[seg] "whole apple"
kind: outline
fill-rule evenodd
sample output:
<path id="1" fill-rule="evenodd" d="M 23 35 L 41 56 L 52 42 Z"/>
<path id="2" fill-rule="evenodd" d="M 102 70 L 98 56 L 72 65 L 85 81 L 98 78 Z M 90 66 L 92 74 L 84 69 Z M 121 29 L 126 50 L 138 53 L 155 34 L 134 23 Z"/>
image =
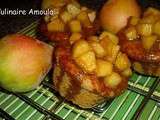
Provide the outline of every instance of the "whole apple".
<path id="1" fill-rule="evenodd" d="M 23 35 L 18 34 L 14 34 L 12 35 L 8 35 L 1 39 L 0 42 L 0 86 L 10 91 L 15 92 L 26 92 L 34 89 L 39 85 L 50 69 L 52 65 L 52 57 L 53 47 L 43 42 L 33 38 Z"/>

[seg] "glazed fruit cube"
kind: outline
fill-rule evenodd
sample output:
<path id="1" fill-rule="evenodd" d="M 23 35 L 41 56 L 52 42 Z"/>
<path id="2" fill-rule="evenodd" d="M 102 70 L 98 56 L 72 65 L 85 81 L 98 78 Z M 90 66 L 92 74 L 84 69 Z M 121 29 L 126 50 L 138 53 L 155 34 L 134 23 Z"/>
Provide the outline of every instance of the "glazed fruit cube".
<path id="1" fill-rule="evenodd" d="M 111 74 L 113 69 L 113 66 L 111 62 L 110 64 L 110 62 L 99 59 L 97 59 L 96 64 L 97 62 L 97 67 L 96 72 L 98 77 L 104 77 Z"/>
<path id="2" fill-rule="evenodd" d="M 125 30 L 125 34 L 128 39 L 129 40 L 133 40 L 137 38 L 138 36 L 137 32 L 135 28 L 136 27 L 130 27 Z"/>
<path id="3" fill-rule="evenodd" d="M 72 18 L 72 16 L 69 12 L 65 11 L 63 13 L 62 12 L 60 16 L 64 23 L 65 23 L 69 22 Z"/>
<path id="4" fill-rule="evenodd" d="M 100 57 L 98 58 L 103 57 L 105 56 L 105 51 L 103 47 L 97 42 L 99 41 L 95 41 L 91 40 L 93 41 L 89 41 L 89 43 L 91 46 L 96 55 L 96 57 Z"/>
<path id="5" fill-rule="evenodd" d="M 88 16 L 88 13 L 85 11 L 81 11 L 79 15 L 78 14 L 77 18 L 82 24 L 83 25 L 86 27 L 91 26 L 91 22 Z"/>
<path id="6" fill-rule="evenodd" d="M 129 25 L 134 25 L 132 26 L 136 25 L 137 25 L 137 24 L 140 19 L 140 18 L 132 16 L 133 17 L 130 17 L 129 21 Z"/>
<path id="7" fill-rule="evenodd" d="M 117 36 L 109 32 L 105 31 L 106 32 L 102 32 L 99 38 L 100 39 L 102 39 L 106 37 L 115 44 L 118 44 L 119 40 Z"/>
<path id="8" fill-rule="evenodd" d="M 74 4 L 70 3 L 72 4 L 68 4 L 67 6 L 67 10 L 73 17 L 77 16 L 80 12 L 80 8 L 79 8 Z"/>
<path id="9" fill-rule="evenodd" d="M 101 46 L 104 48 L 106 54 L 105 59 L 111 61 L 109 62 L 114 62 L 117 56 L 120 49 L 120 46 L 119 45 L 115 45 L 112 41 L 111 42 L 109 38 L 108 40 L 105 36 L 105 38 L 101 40 L 100 41 Z"/>
<path id="10" fill-rule="evenodd" d="M 47 24 L 48 31 L 55 32 L 63 32 L 65 28 L 65 26 L 62 20 L 61 20 L 57 18 Z"/>
<path id="11" fill-rule="evenodd" d="M 72 35 L 70 37 L 70 43 L 72 44 L 78 40 L 81 40 L 79 39 L 83 36 L 79 33 L 72 33 Z"/>
<path id="12" fill-rule="evenodd" d="M 152 34 L 152 24 L 146 23 L 140 23 L 142 24 L 137 24 L 136 29 L 139 35 L 144 36 L 148 36 Z"/>
<path id="13" fill-rule="evenodd" d="M 81 32 L 82 30 L 80 21 L 76 20 L 72 20 L 72 22 L 71 20 L 69 24 L 71 32 Z"/>
<path id="14" fill-rule="evenodd" d="M 95 71 L 96 67 L 96 60 L 95 53 L 91 51 L 87 52 L 83 54 L 77 58 L 75 58 L 76 63 L 85 71 L 89 73 L 91 73 Z"/>
<path id="15" fill-rule="evenodd" d="M 152 35 L 150 36 L 146 36 L 142 37 L 142 41 L 143 47 L 147 50 L 151 49 L 151 48 L 157 39 L 157 36 L 156 35 Z"/>
<path id="16" fill-rule="evenodd" d="M 141 64 L 142 63 L 136 62 L 134 62 L 133 65 L 133 69 L 138 72 L 140 73 L 144 73 L 144 70 Z"/>
<path id="17" fill-rule="evenodd" d="M 118 73 L 114 72 L 113 71 L 111 75 L 104 78 L 104 81 L 107 87 L 108 86 L 114 88 L 115 87 L 120 83 L 122 78 L 121 77 Z"/>
<path id="18" fill-rule="evenodd" d="M 132 70 L 129 68 L 125 69 L 122 73 L 122 75 L 125 75 L 123 76 L 128 77 L 132 75 Z"/>
<path id="19" fill-rule="evenodd" d="M 156 22 L 153 26 L 153 33 L 155 33 L 155 34 L 160 36 L 160 20 Z"/>
<path id="20" fill-rule="evenodd" d="M 72 54 L 74 58 L 78 57 L 87 52 L 90 50 L 91 50 L 91 48 L 88 43 L 89 42 L 87 42 L 84 40 L 80 40 L 76 42 L 73 47 L 72 52 L 74 54 Z"/>
<path id="21" fill-rule="evenodd" d="M 115 66 L 120 70 L 122 71 L 130 67 L 130 62 L 127 56 L 125 55 L 127 54 L 124 54 L 120 52 L 119 51 L 119 55 L 118 53 L 115 63 Z"/>

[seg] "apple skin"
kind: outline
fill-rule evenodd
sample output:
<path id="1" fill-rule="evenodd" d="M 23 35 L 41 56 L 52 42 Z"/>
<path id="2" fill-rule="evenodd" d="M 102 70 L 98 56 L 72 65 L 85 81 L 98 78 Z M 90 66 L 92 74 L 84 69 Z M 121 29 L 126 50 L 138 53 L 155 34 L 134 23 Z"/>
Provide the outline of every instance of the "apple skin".
<path id="1" fill-rule="evenodd" d="M 141 13 L 141 9 L 136 0 L 108 0 L 104 5 L 101 10 L 100 13 L 100 23 L 103 29 L 106 30 L 110 31 L 111 32 L 116 33 L 121 29 L 127 25 L 127 20 L 128 22 L 129 17 L 133 16 L 138 17 L 140 17 Z"/>
<path id="2" fill-rule="evenodd" d="M 10 91 L 15 92 L 26 92 L 34 89 L 39 85 L 50 69 L 52 65 L 52 59 L 53 47 L 43 42 L 33 38 L 26 36 L 18 34 L 12 34 L 14 35 L 9 35 L 5 37 L 0 40 L 0 86 Z"/>

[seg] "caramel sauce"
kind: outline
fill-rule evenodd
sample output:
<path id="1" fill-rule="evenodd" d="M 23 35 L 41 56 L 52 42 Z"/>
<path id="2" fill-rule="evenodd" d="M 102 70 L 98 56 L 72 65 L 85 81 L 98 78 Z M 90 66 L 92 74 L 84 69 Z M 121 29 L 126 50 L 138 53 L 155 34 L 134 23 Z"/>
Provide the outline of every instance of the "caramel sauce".
<path id="1" fill-rule="evenodd" d="M 55 86 L 57 90 L 59 90 L 62 79 L 64 75 L 64 73 L 65 72 L 61 71 L 59 76 L 56 76 L 56 82 Z"/>
<path id="2" fill-rule="evenodd" d="M 75 64 L 71 58 L 71 55 L 68 53 L 70 53 L 69 49 L 65 48 L 66 47 L 61 47 L 60 49 L 59 47 L 58 55 L 61 68 L 62 69 L 63 69 L 71 79 L 70 80 L 70 86 L 68 90 L 67 89 L 67 93 L 66 97 L 67 99 L 71 99 L 80 92 L 81 88 L 81 81 L 78 76 L 82 73 L 79 73 L 82 71 L 78 70 L 76 66 L 75 65 Z"/>
<path id="3" fill-rule="evenodd" d="M 71 78 L 70 81 L 71 85 L 70 83 L 70 88 L 68 90 L 66 97 L 68 99 L 70 99 L 75 98 L 73 97 L 80 93 L 81 88 L 81 84 L 80 81 L 79 81 L 76 79 Z"/>

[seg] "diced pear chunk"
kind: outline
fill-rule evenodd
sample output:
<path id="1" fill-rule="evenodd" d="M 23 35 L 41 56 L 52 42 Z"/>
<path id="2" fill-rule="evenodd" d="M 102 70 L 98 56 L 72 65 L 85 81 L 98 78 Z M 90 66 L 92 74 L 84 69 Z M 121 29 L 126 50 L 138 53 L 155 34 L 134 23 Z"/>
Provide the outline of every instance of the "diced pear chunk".
<path id="1" fill-rule="evenodd" d="M 65 23 L 69 22 L 72 18 L 72 16 L 69 12 L 65 11 L 64 12 L 60 14 L 60 16 L 64 23 Z"/>
<path id="2" fill-rule="evenodd" d="M 153 15 L 160 15 L 160 11 L 158 9 L 151 7 L 150 7 L 144 12 L 144 16 L 147 16 L 152 14 Z"/>
<path id="3" fill-rule="evenodd" d="M 97 36 L 90 36 L 87 38 L 89 41 L 93 41 L 98 42 L 99 40 Z"/>
<path id="4" fill-rule="evenodd" d="M 126 54 L 124 54 L 120 52 L 119 51 L 119 55 L 118 53 L 115 63 L 115 66 L 120 70 L 122 71 L 130 67 L 130 65 L 131 65 L 129 60 Z"/>
<path id="5" fill-rule="evenodd" d="M 132 70 L 129 68 L 125 69 L 122 73 L 122 75 L 125 75 L 123 76 L 128 77 L 132 75 Z"/>
<path id="6" fill-rule="evenodd" d="M 106 32 L 102 32 L 99 38 L 100 39 L 104 39 L 102 38 L 109 37 L 107 38 L 115 44 L 118 44 L 119 40 L 117 36 L 109 32 L 105 31 Z"/>
<path id="7" fill-rule="evenodd" d="M 101 40 L 100 39 L 100 43 L 103 48 L 104 48 L 106 54 L 105 58 L 106 56 L 106 59 L 113 63 L 115 60 L 117 56 L 120 49 L 120 46 L 119 45 L 115 45 L 113 42 L 106 38 L 105 38 Z"/>
<path id="8" fill-rule="evenodd" d="M 140 73 L 144 73 L 144 70 L 141 64 L 142 63 L 136 62 L 134 62 L 133 65 L 133 69 L 138 72 Z"/>
<path id="9" fill-rule="evenodd" d="M 97 67 L 96 72 L 98 77 L 104 77 L 111 74 L 113 69 L 113 66 L 111 62 L 110 64 L 110 62 L 99 59 L 97 59 Z"/>
<path id="10" fill-rule="evenodd" d="M 140 19 L 140 18 L 132 16 L 129 20 L 129 24 L 135 26 L 133 25 L 137 25 L 137 24 Z"/>
<path id="11" fill-rule="evenodd" d="M 80 10 L 76 5 L 72 4 L 68 4 L 67 6 L 67 10 L 73 17 L 77 16 L 80 12 Z"/>
<path id="12" fill-rule="evenodd" d="M 138 36 L 137 32 L 135 28 L 136 27 L 130 27 L 125 30 L 125 34 L 128 39 L 129 40 L 133 40 L 137 38 Z"/>
<path id="13" fill-rule="evenodd" d="M 71 33 L 73 34 L 69 37 L 71 38 L 69 39 L 71 44 L 75 43 L 76 41 L 81 39 L 82 35 L 79 33 Z"/>
<path id="14" fill-rule="evenodd" d="M 147 50 L 148 50 L 152 47 L 155 42 L 157 38 L 157 36 L 156 35 L 153 35 L 149 36 L 144 36 L 142 37 L 142 41 L 143 47 Z"/>
<path id="15" fill-rule="evenodd" d="M 90 50 L 91 50 L 91 48 L 88 43 L 89 42 L 87 42 L 84 40 L 81 40 L 77 41 L 74 45 L 72 50 L 73 54 L 72 54 L 74 58 L 78 57 L 87 52 Z"/>
<path id="16" fill-rule="evenodd" d="M 79 20 L 72 20 L 72 22 L 71 20 L 69 24 L 71 32 L 81 32 L 82 31 L 81 24 Z"/>
<path id="17" fill-rule="evenodd" d="M 139 35 L 144 36 L 148 36 L 152 34 L 152 24 L 144 23 L 140 23 L 142 24 L 137 24 L 136 28 Z"/>
<path id="18" fill-rule="evenodd" d="M 48 31 L 55 32 L 63 32 L 65 28 L 65 27 L 64 23 L 59 19 L 57 18 L 55 19 L 49 23 L 47 25 Z"/>
<path id="19" fill-rule="evenodd" d="M 99 41 L 95 42 L 97 41 L 89 41 L 89 43 L 91 46 L 96 55 L 96 56 L 100 58 L 100 57 L 104 57 L 105 55 L 105 51 L 103 47 L 97 42 Z"/>
<path id="20" fill-rule="evenodd" d="M 85 11 L 81 11 L 77 17 L 77 18 L 82 24 L 83 25 L 86 27 L 91 26 L 91 22 L 88 16 L 88 13 Z"/>
<path id="21" fill-rule="evenodd" d="M 91 73 L 95 71 L 96 69 L 96 60 L 95 53 L 91 51 L 90 51 L 88 52 L 87 52 L 81 55 L 80 57 L 76 58 L 75 59 L 76 63 L 85 71 L 89 73 Z"/>
<path id="22" fill-rule="evenodd" d="M 88 13 L 89 20 L 93 23 L 96 17 L 96 12 L 93 11 L 93 12 Z"/>
<path id="23" fill-rule="evenodd" d="M 114 72 L 113 71 L 111 75 L 104 78 L 104 81 L 107 87 L 108 86 L 114 88 L 115 87 L 120 83 L 122 79 L 120 75 L 118 73 Z"/>
<path id="24" fill-rule="evenodd" d="M 156 22 L 153 26 L 153 33 L 154 33 L 160 36 L 160 20 Z"/>
<path id="25" fill-rule="evenodd" d="M 151 24 L 155 23 L 155 21 L 159 18 L 155 15 L 149 15 L 144 17 L 138 22 L 140 23 L 144 23 L 145 24 L 146 23 Z"/>

